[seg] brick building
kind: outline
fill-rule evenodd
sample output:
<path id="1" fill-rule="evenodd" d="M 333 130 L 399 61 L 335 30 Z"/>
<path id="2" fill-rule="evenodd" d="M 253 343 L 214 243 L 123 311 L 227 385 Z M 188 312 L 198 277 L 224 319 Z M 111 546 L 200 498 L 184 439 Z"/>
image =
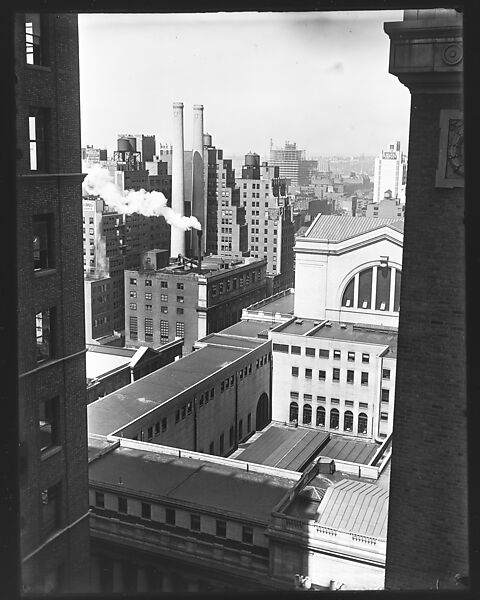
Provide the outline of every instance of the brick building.
<path id="1" fill-rule="evenodd" d="M 81 222 L 81 158 L 77 16 L 73 14 L 17 13 L 15 17 L 15 44 L 17 167 L 16 179 L 18 304 L 18 384 L 20 463 L 20 532 L 21 566 L 23 590 L 29 592 L 80 592 L 89 590 L 89 543 L 85 363 L 85 350 Z"/>
<path id="2" fill-rule="evenodd" d="M 266 294 L 266 260 L 244 259 L 229 260 L 221 257 L 205 257 L 200 268 L 188 259 L 155 269 L 157 251 L 146 252 L 142 270 L 126 270 L 125 278 L 126 345 L 136 347 L 143 345 L 157 347 L 179 337 L 184 339 L 184 353 L 190 352 L 196 340 L 212 332 L 218 331 L 240 320 L 243 308 L 264 298 Z"/>

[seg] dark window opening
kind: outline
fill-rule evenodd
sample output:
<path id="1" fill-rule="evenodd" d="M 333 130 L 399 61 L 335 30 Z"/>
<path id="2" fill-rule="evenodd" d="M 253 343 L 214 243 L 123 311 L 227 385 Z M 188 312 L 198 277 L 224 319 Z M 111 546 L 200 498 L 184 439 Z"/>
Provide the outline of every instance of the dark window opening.
<path id="1" fill-rule="evenodd" d="M 39 423 L 40 445 L 40 449 L 42 452 L 47 449 L 58 444 L 59 410 L 59 401 L 58 396 L 47 400 L 41 401 L 39 407 Z"/>
<path id="2" fill-rule="evenodd" d="M 54 267 L 54 255 L 53 232 L 53 217 L 53 214 L 33 216 L 33 248 L 34 270 L 38 270 L 52 268 Z"/>

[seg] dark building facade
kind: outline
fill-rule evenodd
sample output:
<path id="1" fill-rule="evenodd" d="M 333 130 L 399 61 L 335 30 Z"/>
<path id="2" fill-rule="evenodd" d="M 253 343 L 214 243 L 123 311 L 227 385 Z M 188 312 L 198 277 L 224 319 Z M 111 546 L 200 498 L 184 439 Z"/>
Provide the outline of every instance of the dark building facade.
<path id="1" fill-rule="evenodd" d="M 89 545 L 84 318 L 82 257 L 81 159 L 77 15 L 71 14 L 43 14 L 17 14 L 15 18 L 15 43 L 17 170 L 16 206 L 17 210 L 18 334 L 20 478 L 20 540 L 23 590 L 33 592 L 76 592 L 89 590 Z"/>
<path id="2" fill-rule="evenodd" d="M 391 41 L 390 70 L 412 93 L 411 105 L 402 284 L 398 342 L 397 378 L 394 422 L 385 585 L 390 589 L 459 589 L 469 574 L 468 558 L 466 365 L 465 326 L 465 263 L 462 70 L 463 66 L 462 14 L 452 9 L 405 10 L 403 22 L 384 24 Z"/>

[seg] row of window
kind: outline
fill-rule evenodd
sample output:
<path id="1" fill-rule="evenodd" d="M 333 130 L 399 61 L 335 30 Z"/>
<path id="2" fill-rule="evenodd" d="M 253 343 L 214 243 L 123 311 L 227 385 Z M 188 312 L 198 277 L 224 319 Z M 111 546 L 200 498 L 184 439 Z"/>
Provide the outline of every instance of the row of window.
<path id="1" fill-rule="evenodd" d="M 216 519 L 215 536 L 222 538 L 228 538 L 228 522 L 221 519 Z M 195 513 L 190 513 L 190 531 L 202 532 L 202 515 Z M 117 509 L 120 514 L 129 514 L 128 508 L 129 508 L 128 498 L 124 496 L 117 496 Z M 253 528 L 248 526 L 242 526 L 242 542 L 248 544 L 253 544 Z M 176 510 L 168 507 L 165 510 L 165 524 L 172 526 L 176 526 Z M 152 520 L 152 504 L 145 502 L 141 502 L 141 518 L 147 520 Z M 95 506 L 101 509 L 105 509 L 105 497 L 104 493 L 95 491 Z"/>
<path id="2" fill-rule="evenodd" d="M 129 302 L 129 310 L 137 310 L 138 306 L 138 302 Z M 168 306 L 164 305 L 161 305 L 160 312 L 166 314 L 168 313 Z M 149 304 L 144 304 L 144 311 L 152 311 L 153 305 Z M 184 296 L 177 296 L 177 303 L 184 303 Z M 184 314 L 184 309 L 181 307 L 177 307 L 177 314 Z M 149 299 L 151 300 L 151 294 Z"/>
<path id="3" fill-rule="evenodd" d="M 294 355 L 302 355 L 302 346 L 274 343 L 273 344 L 273 350 L 279 352 L 286 353 L 290 353 Z M 305 347 L 303 350 L 303 355 L 311 357 L 316 357 L 330 359 L 330 349 L 319 349 L 317 354 L 315 347 Z M 369 364 L 370 358 L 370 353 L 361 353 L 361 359 L 362 363 Z M 356 353 L 352 351 L 347 351 L 347 361 L 356 361 Z M 335 349 L 333 351 L 333 358 L 336 360 L 341 360 L 342 356 L 341 350 Z"/>
<path id="4" fill-rule="evenodd" d="M 332 368 L 332 382 L 340 382 L 341 369 L 337 368 Z M 350 384 L 354 384 L 355 372 L 354 370 L 346 370 L 346 383 Z M 361 376 L 360 380 L 362 385 L 368 385 L 369 381 L 369 376 L 368 372 L 361 372 Z M 313 379 L 313 369 L 309 368 L 304 368 L 304 377 L 307 379 Z M 326 370 L 318 370 L 318 379 L 321 381 L 326 381 Z M 291 373 L 293 377 L 299 377 L 299 367 L 295 366 L 291 366 Z"/>
<path id="5" fill-rule="evenodd" d="M 379 266 L 366 269 L 355 275 L 346 286 L 342 296 L 342 306 L 349 308 L 356 308 L 369 310 L 373 309 L 372 303 L 375 302 L 375 310 L 399 312 L 400 306 L 401 271 L 385 266 Z"/>
<path id="6" fill-rule="evenodd" d="M 145 341 L 153 341 L 153 318 L 145 318 L 144 322 L 145 334 Z M 129 317 L 130 339 L 138 339 L 138 317 Z M 169 330 L 169 322 L 164 320 L 160 320 L 160 332 L 161 342 L 164 343 L 168 342 Z M 176 321 L 175 332 L 176 337 L 185 337 L 185 323 Z"/>
<path id="7" fill-rule="evenodd" d="M 340 411 L 335 408 L 331 408 L 329 415 L 329 429 L 338 430 L 340 426 Z M 352 411 L 346 410 L 343 416 L 343 430 L 346 432 L 353 432 L 354 428 L 354 415 Z M 364 413 L 359 413 L 357 423 L 357 434 L 367 434 L 368 424 L 368 416 Z M 315 425 L 321 427 L 325 427 L 327 411 L 324 406 L 318 406 L 316 410 L 316 416 Z M 302 414 L 302 423 L 305 425 L 312 425 L 312 406 L 309 404 L 304 404 Z M 299 415 L 299 408 L 297 402 L 290 402 L 289 417 L 290 422 L 294 422 L 298 423 Z M 381 413 L 388 417 L 388 413 Z"/>
<path id="8" fill-rule="evenodd" d="M 238 277 L 234 277 L 232 280 L 228 279 L 224 282 L 220 282 L 217 284 L 212 284 L 211 289 L 212 298 L 213 297 L 217 296 L 217 290 L 219 295 L 223 294 L 225 291 L 228 292 L 232 289 L 234 290 L 237 289 L 237 280 L 239 287 L 247 286 L 256 281 L 261 281 L 262 274 L 260 269 L 255 270 Z"/>
<path id="9" fill-rule="evenodd" d="M 313 395 L 309 393 L 303 393 L 303 400 L 310 403 L 313 399 Z M 290 391 L 290 398 L 293 400 L 298 400 L 300 395 L 298 391 Z M 322 403 L 326 403 L 327 397 L 322 395 L 317 395 L 316 398 L 317 402 Z M 358 405 L 360 409 L 368 409 L 368 402 L 359 402 Z M 345 406 L 354 407 L 354 400 L 345 400 L 344 402 Z M 331 397 L 330 400 L 331 404 L 340 404 L 340 399 Z"/>
<path id="10" fill-rule="evenodd" d="M 144 282 L 144 286 L 147 287 L 152 287 L 153 280 L 149 279 L 145 279 Z M 168 288 L 168 281 L 162 280 L 160 282 L 160 287 L 165 289 Z M 182 282 L 177 282 L 176 287 L 177 290 L 184 290 L 184 283 Z M 137 278 L 135 278 L 131 277 L 129 281 L 131 286 L 136 286 L 137 284 Z"/>

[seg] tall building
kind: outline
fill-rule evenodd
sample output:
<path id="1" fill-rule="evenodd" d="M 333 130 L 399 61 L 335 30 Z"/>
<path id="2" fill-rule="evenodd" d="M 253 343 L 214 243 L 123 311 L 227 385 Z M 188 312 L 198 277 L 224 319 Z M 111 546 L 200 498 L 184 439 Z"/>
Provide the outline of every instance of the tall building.
<path id="1" fill-rule="evenodd" d="M 374 202 L 380 202 L 384 196 L 386 191 L 390 190 L 394 198 L 405 202 L 405 190 L 407 171 L 407 157 L 401 150 L 399 140 L 395 144 L 391 144 L 387 150 L 382 150 L 381 154 L 375 160 L 373 199 Z"/>
<path id="2" fill-rule="evenodd" d="M 81 199 L 82 191 L 79 88 L 78 41 L 77 15 L 52 13 L 15 14 L 15 42 L 17 177 L 16 199 L 17 221 L 18 382 L 20 460 L 20 533 L 22 590 L 35 593 L 89 591 L 89 542 L 84 318 L 82 259 Z"/>
<path id="3" fill-rule="evenodd" d="M 390 71 L 411 91 L 411 105 L 401 303 L 402 308 L 399 326 L 396 394 L 386 568 L 386 588 L 393 590 L 438 589 L 465 590 L 465 580 L 476 575 L 474 566 L 469 564 L 469 536 L 467 457 L 467 417 L 465 293 L 465 213 L 463 136 L 464 126 L 462 81 L 463 67 L 462 12 L 451 9 L 404 10 L 403 21 L 385 24 L 384 28 L 390 39 Z"/>
<path id="4" fill-rule="evenodd" d="M 196 340 L 212 332 L 216 332 L 240 320 L 243 308 L 264 298 L 266 294 L 266 260 L 244 259 L 228 260 L 222 257 L 207 257 L 199 263 L 183 258 L 178 262 L 168 263 L 168 256 L 155 250 L 145 253 L 141 269 L 125 270 L 126 345 L 136 347 L 143 345 L 156 347 L 178 338 L 184 338 L 185 353 L 190 353 Z"/>
<path id="5" fill-rule="evenodd" d="M 278 166 L 280 170 L 278 175 L 282 178 L 288 179 L 291 186 L 302 186 L 309 185 L 312 177 L 318 168 L 318 160 L 305 160 L 305 151 L 297 149 L 296 143 L 286 141 L 283 149 L 275 149 L 271 145 L 269 165 L 274 166 Z"/>
<path id="6" fill-rule="evenodd" d="M 267 296 L 272 295 L 293 285 L 294 268 L 293 259 L 294 229 L 293 212 L 290 199 L 287 194 L 287 180 L 278 176 L 279 168 L 273 167 L 267 163 L 260 164 L 259 154 L 251 153 L 245 156 L 245 164 L 242 170 L 242 177 L 235 180 L 240 192 L 240 201 L 245 208 L 247 224 L 249 229 L 248 236 L 251 256 L 267 259 L 267 273 L 268 277 Z"/>

